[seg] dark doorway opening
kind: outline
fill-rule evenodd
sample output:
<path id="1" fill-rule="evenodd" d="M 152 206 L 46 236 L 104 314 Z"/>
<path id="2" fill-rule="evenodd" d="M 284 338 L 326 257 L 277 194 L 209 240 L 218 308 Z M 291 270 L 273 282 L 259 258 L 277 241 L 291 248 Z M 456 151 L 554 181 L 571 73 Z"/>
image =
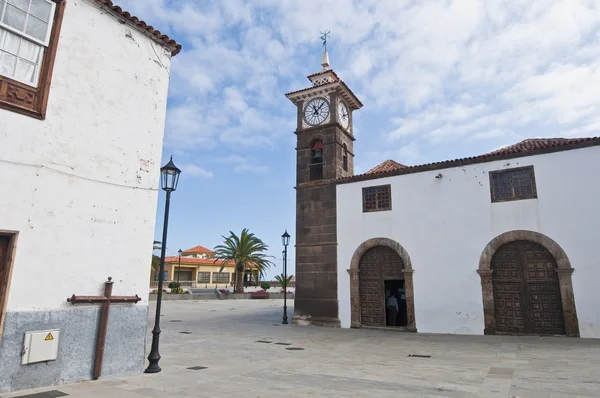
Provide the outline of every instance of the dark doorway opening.
<path id="1" fill-rule="evenodd" d="M 405 288 L 404 280 L 385 280 L 386 322 L 386 326 L 391 327 L 403 327 L 407 326 L 407 312 Z M 396 310 L 396 301 L 397 303 L 397 313 Z"/>
<path id="2" fill-rule="evenodd" d="M 16 242 L 16 234 L 9 235 L 3 234 L 0 230 L 0 340 L 2 336 L 4 325 L 4 319 L 6 312 L 11 275 L 11 266 L 12 248 Z"/>

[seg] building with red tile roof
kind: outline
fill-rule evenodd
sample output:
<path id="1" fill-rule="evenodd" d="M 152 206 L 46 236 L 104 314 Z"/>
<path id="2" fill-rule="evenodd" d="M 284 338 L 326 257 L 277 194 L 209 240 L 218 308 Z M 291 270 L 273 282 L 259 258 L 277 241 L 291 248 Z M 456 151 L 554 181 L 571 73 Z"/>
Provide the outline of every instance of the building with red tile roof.
<path id="1" fill-rule="evenodd" d="M 165 277 L 166 285 L 171 281 L 179 281 L 184 288 L 217 287 L 233 286 L 235 273 L 233 264 L 228 264 L 221 270 L 222 261 L 215 259 L 216 253 L 211 250 L 201 245 L 182 251 L 182 256 L 169 256 L 165 257 Z M 156 288 L 159 274 L 157 270 L 153 268 L 151 274 L 150 288 Z M 245 275 L 245 281 L 252 281 L 256 282 L 256 277 L 250 270 L 246 270 Z M 256 267 L 250 267 L 252 270 Z"/>
<path id="2" fill-rule="evenodd" d="M 312 86 L 285 94 L 295 107 L 296 123 L 296 286 L 293 323 L 336 327 L 390 327 L 412 332 L 476 334 L 520 334 L 600 338 L 600 307 L 594 282 L 600 279 L 596 248 L 600 219 L 597 202 L 600 195 L 600 137 L 564 138 L 531 138 L 475 156 L 409 166 L 389 159 L 361 174 L 354 175 L 354 142 L 353 119 L 363 104 L 329 67 L 328 56 L 324 53 L 322 72 L 309 75 Z"/>

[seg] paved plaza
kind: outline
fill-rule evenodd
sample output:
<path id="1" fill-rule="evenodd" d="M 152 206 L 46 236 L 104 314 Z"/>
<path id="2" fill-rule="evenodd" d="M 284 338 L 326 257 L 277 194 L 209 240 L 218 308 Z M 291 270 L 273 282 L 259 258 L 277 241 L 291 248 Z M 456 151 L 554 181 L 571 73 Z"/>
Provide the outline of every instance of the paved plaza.
<path id="1" fill-rule="evenodd" d="M 72 398 L 112 397 L 119 398 L 164 397 L 446 397 L 532 398 L 600 397 L 600 341 L 554 337 L 470 336 L 413 334 L 386 330 L 352 329 L 332 329 L 281 324 L 282 300 L 215 300 L 209 301 L 163 301 L 162 331 L 160 348 L 162 373 L 92 381 L 2 395 L 13 397 L 56 389 Z M 149 352 L 154 314 L 154 309 L 149 313 L 148 347 Z M 39 397 L 60 396 L 53 393 Z"/>

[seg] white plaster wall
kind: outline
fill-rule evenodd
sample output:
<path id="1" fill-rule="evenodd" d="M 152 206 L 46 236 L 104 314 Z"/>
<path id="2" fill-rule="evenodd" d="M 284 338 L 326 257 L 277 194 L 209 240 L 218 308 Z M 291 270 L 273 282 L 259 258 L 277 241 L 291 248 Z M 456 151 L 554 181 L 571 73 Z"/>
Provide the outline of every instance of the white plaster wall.
<path id="1" fill-rule="evenodd" d="M 574 268 L 573 285 L 581 337 L 600 337 L 600 298 L 597 287 L 600 280 L 600 258 L 597 251 L 600 235 L 600 213 L 597 206 L 600 193 L 600 146 L 529 157 L 338 185 L 337 190 L 338 272 L 338 292 L 341 327 L 350 327 L 350 297 L 348 269 L 354 252 L 362 242 L 375 237 L 385 237 L 395 240 L 405 248 L 411 259 L 414 270 L 415 316 L 418 332 L 473 334 L 483 334 L 484 325 L 481 284 L 477 271 L 481 252 L 491 240 L 504 232 L 520 229 L 536 231 L 550 237 L 564 249 Z M 534 164 L 537 187 L 538 199 L 496 203 L 490 201 L 489 171 Z M 362 213 L 362 187 L 392 183 L 392 211 Z M 438 173 L 444 174 L 442 179 L 435 179 Z"/>
<path id="2" fill-rule="evenodd" d="M 51 86 L 46 120 L 42 121 L 0 109 L 0 229 L 20 231 L 8 304 L 8 311 L 25 311 L 72 307 L 65 299 L 73 294 L 92 295 L 103 293 L 103 283 L 110 275 L 114 281 L 113 295 L 139 295 L 144 301 L 137 304 L 146 306 L 158 189 L 158 182 L 169 80 L 170 52 L 128 24 L 120 23 L 113 14 L 101 9 L 91 0 L 69 0 L 66 7 Z"/>

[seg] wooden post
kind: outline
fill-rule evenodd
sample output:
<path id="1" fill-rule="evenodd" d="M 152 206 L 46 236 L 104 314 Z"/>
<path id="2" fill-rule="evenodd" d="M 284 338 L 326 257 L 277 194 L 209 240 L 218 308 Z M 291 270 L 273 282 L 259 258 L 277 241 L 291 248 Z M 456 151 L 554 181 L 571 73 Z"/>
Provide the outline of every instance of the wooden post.
<path id="1" fill-rule="evenodd" d="M 111 303 L 133 303 L 135 304 L 142 299 L 136 295 L 134 296 L 112 296 L 112 288 L 113 286 L 112 277 L 108 277 L 108 281 L 105 284 L 104 296 L 77 296 L 73 294 L 67 301 L 73 304 L 87 303 L 88 304 L 102 303 L 102 305 L 98 330 L 94 364 L 93 379 L 97 380 L 101 375 L 103 359 L 108 322 L 109 311 Z"/>

